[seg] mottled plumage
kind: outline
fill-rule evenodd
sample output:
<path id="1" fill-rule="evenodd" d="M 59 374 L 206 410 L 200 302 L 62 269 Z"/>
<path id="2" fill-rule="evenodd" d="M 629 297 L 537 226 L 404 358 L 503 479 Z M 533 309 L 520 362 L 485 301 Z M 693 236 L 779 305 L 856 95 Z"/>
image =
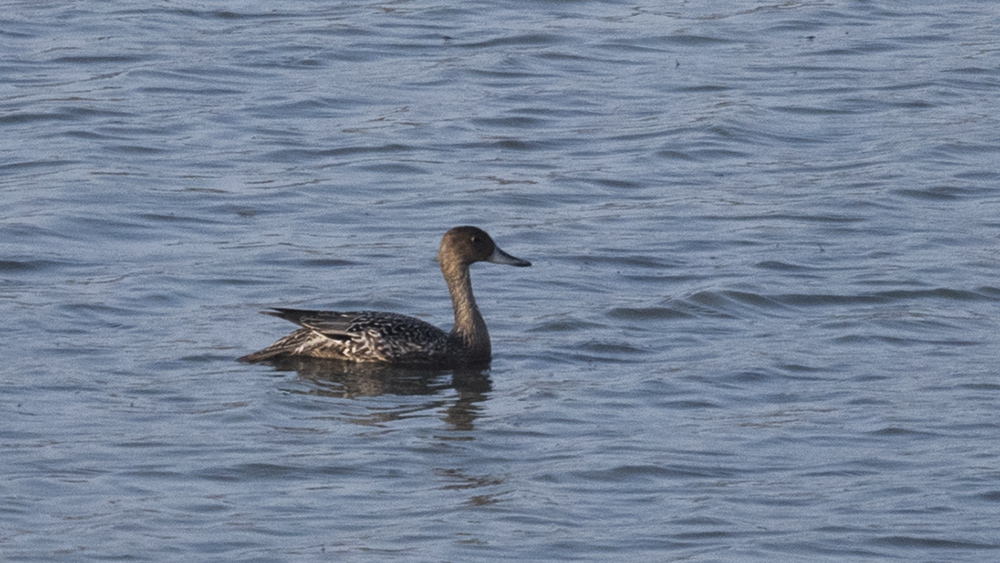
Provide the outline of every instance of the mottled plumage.
<path id="1" fill-rule="evenodd" d="M 258 361 L 291 356 L 304 356 L 356 362 L 374 362 L 403 365 L 453 366 L 487 364 L 492 356 L 489 335 L 472 293 L 469 265 L 480 260 L 517 266 L 530 266 L 529 262 L 515 258 L 500 250 L 486 232 L 474 227 L 455 227 L 443 236 L 438 258 L 452 298 L 456 325 L 447 333 L 420 319 L 394 313 L 374 312 L 331 312 L 276 308 L 265 313 L 291 321 L 302 327 L 263 350 L 239 358 L 243 361 Z"/>
<path id="2" fill-rule="evenodd" d="M 461 352 L 461 345 L 440 329 L 422 320 L 399 314 L 367 311 L 353 312 L 314 311 L 276 308 L 265 313 L 291 321 L 304 327 L 293 332 L 266 349 L 240 359 L 254 361 L 284 356 L 303 355 L 311 357 L 363 362 L 387 362 L 409 364 L 437 364 L 446 363 L 447 358 Z"/>

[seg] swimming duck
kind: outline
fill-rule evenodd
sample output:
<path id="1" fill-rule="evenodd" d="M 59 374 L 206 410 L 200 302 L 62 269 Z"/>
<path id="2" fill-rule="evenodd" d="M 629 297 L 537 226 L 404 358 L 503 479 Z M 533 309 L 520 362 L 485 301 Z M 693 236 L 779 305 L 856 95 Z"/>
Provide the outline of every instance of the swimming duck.
<path id="1" fill-rule="evenodd" d="M 401 365 L 458 366 L 487 365 L 491 358 L 491 345 L 486 325 L 477 305 L 472 291 L 469 266 L 476 262 L 484 261 L 521 267 L 531 266 L 530 262 L 512 256 L 500 249 L 486 232 L 473 226 L 459 226 L 444 233 L 438 255 L 441 270 L 448 286 L 454 310 L 454 325 L 450 334 L 420 319 L 394 313 L 364 311 L 360 312 L 336 312 L 277 308 L 262 312 L 296 323 L 302 327 L 263 350 L 241 357 L 241 361 L 251 362 L 291 356 L 303 356 L 357 362 L 376 362 Z"/>

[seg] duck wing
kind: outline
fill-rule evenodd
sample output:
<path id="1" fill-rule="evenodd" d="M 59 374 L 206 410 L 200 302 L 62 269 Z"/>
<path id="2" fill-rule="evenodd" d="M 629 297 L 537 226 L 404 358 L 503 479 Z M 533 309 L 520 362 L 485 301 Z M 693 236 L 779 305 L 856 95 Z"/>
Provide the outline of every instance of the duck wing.
<path id="1" fill-rule="evenodd" d="M 341 312 L 306 310 L 283 308 L 274 308 L 263 313 L 284 319 L 333 339 L 342 340 L 349 340 L 352 334 L 356 334 L 363 330 L 363 326 L 359 325 L 356 321 L 363 313 L 353 312 Z"/>
<path id="2" fill-rule="evenodd" d="M 264 313 L 290 321 L 303 327 L 264 350 L 244 357 L 244 361 L 255 361 L 281 356 L 309 356 L 365 362 L 370 361 L 400 363 L 433 364 L 444 362 L 453 351 L 454 344 L 447 333 L 422 320 L 400 314 L 364 311 L 358 312 L 342 312 L 275 308 Z"/>
<path id="3" fill-rule="evenodd" d="M 384 338 L 409 338 L 416 342 L 445 336 L 445 333 L 433 325 L 417 318 L 394 313 L 365 311 L 353 312 L 342 312 L 275 308 L 264 313 L 284 319 L 331 338 L 340 339 L 347 339 L 366 334 L 377 334 Z"/>

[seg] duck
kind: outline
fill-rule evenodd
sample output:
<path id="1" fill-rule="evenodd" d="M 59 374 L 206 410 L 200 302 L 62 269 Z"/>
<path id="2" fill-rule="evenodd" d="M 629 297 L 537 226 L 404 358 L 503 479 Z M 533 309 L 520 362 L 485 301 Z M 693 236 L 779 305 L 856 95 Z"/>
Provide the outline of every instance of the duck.
<path id="1" fill-rule="evenodd" d="M 406 366 L 461 367 L 489 366 L 492 356 L 491 344 L 487 326 L 474 298 L 469 268 L 475 262 L 489 262 L 520 267 L 532 266 L 530 262 L 513 256 L 500 249 L 484 230 L 473 226 L 459 226 L 450 229 L 443 235 L 437 258 L 449 290 L 454 312 L 454 324 L 449 333 L 421 319 L 396 313 L 368 311 L 345 312 L 274 308 L 262 312 L 297 324 L 300 328 L 263 349 L 239 358 L 242 362 L 256 362 L 294 357 L 307 357 L 351 362 Z"/>

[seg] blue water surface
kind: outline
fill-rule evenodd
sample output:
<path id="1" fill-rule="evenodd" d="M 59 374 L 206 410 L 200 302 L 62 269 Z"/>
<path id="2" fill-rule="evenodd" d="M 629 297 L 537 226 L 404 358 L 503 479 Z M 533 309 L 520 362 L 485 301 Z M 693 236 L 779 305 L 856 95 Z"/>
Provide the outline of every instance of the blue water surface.
<path id="1" fill-rule="evenodd" d="M 0 372 L 0 559 L 11 561 L 387 561 L 991 561 L 1000 557 L 1000 103 L 1000 4 L 989 1 L 883 3 L 846 1 L 617 3 L 612 1 L 276 2 L 14 2 L 0 17 L 0 308 L 4 360 Z M 396 311 L 450 326 L 452 305 L 434 259 L 442 232 L 461 223 L 479 225 L 532 269 L 474 265 L 474 287 L 493 339 L 494 362 L 486 373 L 400 373 L 316 364 L 248 365 L 234 361 L 294 328 L 256 311 L 270 306 Z"/>

